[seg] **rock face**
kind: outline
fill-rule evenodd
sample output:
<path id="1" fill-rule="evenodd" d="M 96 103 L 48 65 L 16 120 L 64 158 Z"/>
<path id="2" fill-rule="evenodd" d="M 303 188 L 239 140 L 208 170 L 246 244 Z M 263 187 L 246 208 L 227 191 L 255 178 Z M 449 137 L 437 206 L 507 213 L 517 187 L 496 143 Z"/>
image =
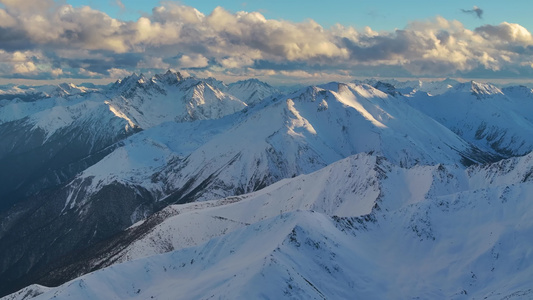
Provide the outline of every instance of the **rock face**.
<path id="1" fill-rule="evenodd" d="M 247 80 L 228 85 L 214 79 L 184 78 L 181 74 L 171 71 L 148 78 L 135 74 L 104 88 L 90 89 L 65 84 L 55 87 L 36 88 L 25 93 L 0 93 L 0 251 L 0 295 L 36 283 L 59 284 L 90 271 L 119 262 L 194 246 L 199 247 L 219 235 L 218 243 L 233 243 L 239 239 L 226 234 L 241 230 L 243 236 L 249 236 L 246 228 L 278 226 L 281 234 L 272 240 L 272 250 L 287 244 L 288 258 L 299 265 L 298 245 L 319 237 L 306 235 L 314 230 L 325 236 L 340 237 L 338 230 L 352 232 L 370 227 L 379 236 L 389 238 L 389 233 L 371 226 L 376 222 L 388 228 L 401 227 L 414 220 L 416 224 L 397 234 L 415 233 L 415 239 L 431 240 L 440 229 L 428 228 L 428 215 L 436 209 L 434 201 L 446 203 L 464 193 L 467 202 L 491 200 L 505 191 L 504 185 L 518 185 L 511 193 L 527 192 L 530 180 L 529 158 L 512 158 L 533 151 L 532 91 L 519 87 L 500 89 L 488 84 L 455 82 L 451 80 L 433 84 L 388 82 L 334 83 L 308 87 L 283 95 L 270 86 L 257 80 Z M 319 279 L 303 276 L 287 294 L 296 297 L 315 297 Z M 253 287 L 253 276 L 267 272 L 295 268 L 292 264 L 283 263 L 272 269 L 260 269 L 246 274 L 243 289 L 236 289 L 235 296 L 244 295 Z M 347 248 L 336 254 L 341 258 L 348 249 L 355 251 L 360 240 L 343 237 L 335 242 Z M 275 250 L 266 256 L 250 254 L 253 261 L 277 255 Z M 343 296 L 318 289 L 326 298 Z M 216 294 L 222 291 L 215 283 L 211 290 Z M 487 196 L 480 200 L 474 195 L 481 191 Z M 497 182 L 501 188 L 490 186 L 488 182 Z M 45 292 L 44 288 L 37 287 L 35 293 Z M 253 239 L 239 241 L 248 245 Z M 265 238 L 273 233 L 265 229 Z"/>

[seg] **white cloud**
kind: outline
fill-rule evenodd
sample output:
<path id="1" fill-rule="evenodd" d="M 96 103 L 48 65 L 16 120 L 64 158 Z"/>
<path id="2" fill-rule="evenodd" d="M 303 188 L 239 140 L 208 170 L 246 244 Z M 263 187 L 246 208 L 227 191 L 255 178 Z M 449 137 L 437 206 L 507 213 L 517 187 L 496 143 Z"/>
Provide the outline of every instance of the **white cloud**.
<path id="1" fill-rule="evenodd" d="M 63 70 L 59 68 L 55 68 L 50 71 L 51 75 L 55 77 L 58 77 L 64 74 Z"/>
<path id="2" fill-rule="evenodd" d="M 208 59 L 205 57 L 199 54 L 191 54 L 190 56 L 188 55 L 183 55 L 179 60 L 179 66 L 182 68 L 200 68 L 207 67 L 208 65 Z"/>
<path id="3" fill-rule="evenodd" d="M 129 71 L 124 69 L 112 68 L 108 70 L 109 74 L 109 77 L 113 79 L 120 79 L 130 75 L 132 73 Z"/>
<path id="4" fill-rule="evenodd" d="M 79 68 L 78 72 L 80 72 L 78 73 L 84 76 L 91 77 L 98 77 L 99 74 L 95 72 L 90 71 L 84 68 Z M 111 78 L 113 78 L 112 75 Z"/>
<path id="5" fill-rule="evenodd" d="M 3 9 L 0 9 L 0 27 L 10 27 L 15 26 L 17 22 L 16 21 L 14 17 L 13 17 L 9 14 Z"/>
<path id="6" fill-rule="evenodd" d="M 8 10 L 17 12 L 18 13 L 23 13 L 40 12 L 45 11 L 50 8 L 54 5 L 54 0 L 0 0 L 0 4 L 3 4 Z"/>
<path id="7" fill-rule="evenodd" d="M 485 25 L 480 27 L 476 29 L 476 32 L 480 34 L 487 39 L 496 39 L 502 42 L 518 43 L 526 45 L 530 45 L 533 44 L 533 39 L 531 33 L 527 29 L 520 25 L 511 23 L 504 22 L 496 26 L 490 25 Z"/>
<path id="8" fill-rule="evenodd" d="M 13 69 L 14 73 L 19 73 L 21 74 L 34 72 L 37 68 L 33 62 L 29 61 L 30 62 L 18 63 L 17 63 L 13 65 Z"/>
<path id="9" fill-rule="evenodd" d="M 258 12 L 231 12 L 219 7 L 208 15 L 204 15 L 194 8 L 171 2 L 162 2 L 161 6 L 154 8 L 151 15 L 146 15 L 135 21 L 121 21 L 89 7 L 76 8 L 49 0 L 0 0 L 4 7 L 0 12 L 0 28 L 4 31 L 0 38 L 0 57 L 6 57 L 1 64 L 2 77 L 10 76 L 5 69 L 29 73 L 47 69 L 51 76 L 60 76 L 59 70 L 77 73 L 81 76 L 98 77 L 121 74 L 112 70 L 132 71 L 136 69 L 208 68 L 210 73 L 245 74 L 253 71 L 285 76 L 318 77 L 325 72 L 331 74 L 340 69 L 356 73 L 361 69 L 373 68 L 378 73 L 403 71 L 404 75 L 425 76 L 446 76 L 483 69 L 492 72 L 527 68 L 533 60 L 533 52 L 529 48 L 533 43 L 532 34 L 522 25 L 504 22 L 498 25 L 485 25 L 473 30 L 466 29 L 460 22 L 439 17 L 429 20 L 409 23 L 404 29 L 380 33 L 367 26 L 361 30 L 338 25 L 325 29 L 313 20 L 298 23 L 281 20 L 268 19 Z M 41 49 L 38 55 L 29 53 L 30 49 Z M 118 6 L 124 3 L 116 0 Z"/>
<path id="10" fill-rule="evenodd" d="M 142 69 L 169 69 L 170 65 L 167 63 L 165 63 L 161 57 L 154 57 L 148 56 L 150 57 L 146 57 L 141 61 L 137 64 L 137 68 Z"/>
<path id="11" fill-rule="evenodd" d="M 252 66 L 254 62 L 254 59 L 245 55 L 241 56 L 235 57 L 230 57 L 224 58 L 220 60 L 220 64 L 224 67 L 229 69 L 236 68 L 241 68 L 249 66 Z"/>

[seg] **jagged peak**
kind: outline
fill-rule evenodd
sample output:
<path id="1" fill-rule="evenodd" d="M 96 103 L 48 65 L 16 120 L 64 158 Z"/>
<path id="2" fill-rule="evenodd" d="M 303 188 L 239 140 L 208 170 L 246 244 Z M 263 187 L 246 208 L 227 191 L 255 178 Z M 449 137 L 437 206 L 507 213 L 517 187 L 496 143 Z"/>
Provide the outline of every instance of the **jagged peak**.
<path id="1" fill-rule="evenodd" d="M 141 78 L 141 77 L 134 72 L 134 73 L 121 79 L 119 79 L 114 83 L 112 87 L 115 88 L 120 86 L 124 86 L 129 83 L 136 82 Z"/>
<path id="2" fill-rule="evenodd" d="M 457 84 L 449 92 L 469 93 L 475 96 L 479 99 L 490 97 L 496 95 L 503 95 L 503 92 L 499 88 L 492 84 L 488 83 L 483 83 L 472 80 L 471 81 Z"/>
<path id="3" fill-rule="evenodd" d="M 501 90 L 497 87 L 489 83 L 483 83 L 472 80 L 471 82 L 470 80 L 470 86 L 472 93 L 485 95 L 502 94 L 503 94 Z"/>
<path id="4" fill-rule="evenodd" d="M 377 81 L 372 87 L 385 93 L 393 96 L 400 95 L 402 95 L 401 92 L 397 91 L 395 85 L 390 83 L 381 81 Z"/>
<path id="5" fill-rule="evenodd" d="M 185 79 L 182 74 L 178 71 L 173 71 L 169 69 L 166 73 L 162 74 L 158 74 L 154 75 L 153 80 L 166 83 L 170 85 L 176 84 L 181 81 Z"/>
<path id="6" fill-rule="evenodd" d="M 72 83 L 61 83 L 56 86 L 55 89 L 48 93 L 48 96 L 52 97 L 56 96 L 63 97 L 70 95 L 86 93 L 87 91 L 92 89 L 90 89 L 85 87 L 81 87 L 76 85 Z"/>
<path id="7" fill-rule="evenodd" d="M 72 83 L 62 83 L 58 85 L 60 87 L 66 90 L 74 89 L 79 88 L 79 87 Z"/>

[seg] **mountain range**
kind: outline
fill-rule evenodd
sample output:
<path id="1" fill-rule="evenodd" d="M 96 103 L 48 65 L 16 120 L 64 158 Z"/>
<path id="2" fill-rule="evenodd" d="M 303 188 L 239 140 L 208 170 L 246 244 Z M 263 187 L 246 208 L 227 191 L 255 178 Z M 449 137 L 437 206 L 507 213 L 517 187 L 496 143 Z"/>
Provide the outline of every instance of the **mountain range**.
<path id="1" fill-rule="evenodd" d="M 524 298 L 533 296 L 528 280 L 533 274 L 528 238 L 533 230 L 530 200 L 533 176 L 533 91 L 523 86 L 500 88 L 488 83 L 447 80 L 429 83 L 368 80 L 348 83 L 333 82 L 283 92 L 254 78 L 227 85 L 213 78 L 199 79 L 171 71 L 149 77 L 134 74 L 105 87 L 85 86 L 6 87 L 0 94 L 0 295 L 8 299 L 40 299 L 151 298 L 165 299 L 228 298 L 410 298 L 485 299 Z"/>

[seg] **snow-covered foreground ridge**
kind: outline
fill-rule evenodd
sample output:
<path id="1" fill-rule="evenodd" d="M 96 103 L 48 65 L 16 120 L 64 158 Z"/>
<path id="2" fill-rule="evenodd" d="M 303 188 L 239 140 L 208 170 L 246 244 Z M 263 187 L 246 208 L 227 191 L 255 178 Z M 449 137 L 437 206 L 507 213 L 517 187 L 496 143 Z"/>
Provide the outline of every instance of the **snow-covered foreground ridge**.
<path id="1" fill-rule="evenodd" d="M 281 181 L 260 191 L 235 198 L 167 207 L 170 216 L 120 254 L 122 260 L 133 260 L 94 272 L 49 290 L 38 288 L 43 293 L 34 299 L 203 299 L 211 297 L 226 299 L 248 298 L 369 299 L 527 299 L 532 297 L 533 258 L 530 238 L 533 233 L 533 154 L 492 164 L 465 169 L 444 165 L 401 168 L 379 157 L 368 155 L 354 155 L 313 173 Z M 22 291 L 4 299 L 24 299 Z"/>
<path id="2" fill-rule="evenodd" d="M 38 294 L 48 290 L 33 283 L 56 286 L 84 274 L 118 263 L 127 263 L 111 267 L 124 284 L 132 273 L 120 271 L 126 266 L 170 259 L 169 265 L 182 255 L 200 263 L 201 258 L 190 253 L 203 253 L 205 273 L 190 266 L 165 279 L 154 279 L 131 295 L 143 298 L 161 282 L 164 294 L 153 297 L 177 298 L 168 291 L 173 284 L 199 287 L 210 278 L 214 279 L 203 292 L 229 298 L 261 297 L 261 291 L 273 299 L 279 296 L 257 286 L 260 278 L 272 280 L 271 286 L 284 287 L 288 279 L 293 280 L 284 296 L 307 298 L 351 298 L 351 294 L 365 298 L 410 298 L 457 298 L 478 295 L 497 297 L 528 295 L 519 272 L 528 269 L 527 241 L 516 247 L 508 236 L 529 229 L 527 221 L 532 168 L 530 158 L 533 147 L 533 91 L 524 87 L 501 88 L 476 82 L 461 83 L 451 80 L 430 83 L 416 82 L 374 81 L 325 84 L 301 88 L 285 94 L 258 80 L 247 80 L 227 85 L 215 79 L 184 78 L 180 73 L 170 72 L 149 77 L 135 74 L 106 87 L 51 86 L 36 88 L 13 87 L 0 93 L 0 282 L 0 296 L 28 286 L 17 295 Z M 482 277 L 477 261 L 500 242 L 500 257 L 522 256 L 524 262 L 514 274 L 510 269 L 495 268 L 494 277 Z M 307 239 L 326 243 L 330 253 L 300 252 Z M 469 267 L 480 281 L 465 286 L 466 270 L 453 268 L 453 264 Z M 129 290 L 118 288 L 107 292 L 120 298 L 128 297 Z M 202 298 L 195 291 L 184 288 L 184 298 Z M 480 239 L 493 224 L 499 224 L 490 237 Z M 346 278 L 333 271 L 335 264 L 341 266 Z M 196 274 L 180 284 L 179 275 Z M 132 276 L 130 286 L 138 286 L 140 277 Z M 52 293 L 67 293 L 62 285 Z M 253 246 L 256 240 L 264 240 L 261 247 Z M 86 297 L 107 298 L 102 293 Z M 265 262 L 274 256 L 275 265 Z M 332 287 L 333 277 L 340 285 Z M 173 255 L 154 256 L 173 251 Z M 493 291 L 482 290 L 491 284 Z"/>

